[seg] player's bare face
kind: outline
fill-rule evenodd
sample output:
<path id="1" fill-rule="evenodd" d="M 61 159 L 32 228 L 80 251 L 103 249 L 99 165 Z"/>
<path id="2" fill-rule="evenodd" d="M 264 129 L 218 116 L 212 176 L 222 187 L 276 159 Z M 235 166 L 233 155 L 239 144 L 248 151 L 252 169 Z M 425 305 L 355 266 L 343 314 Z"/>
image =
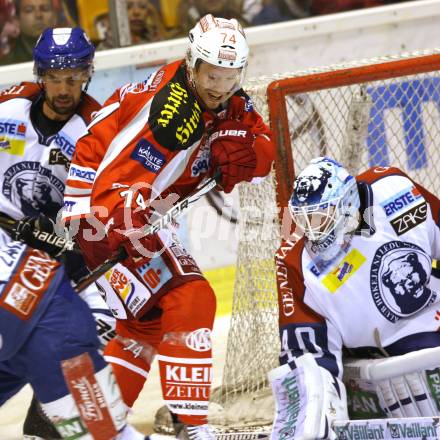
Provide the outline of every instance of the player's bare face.
<path id="1" fill-rule="evenodd" d="M 47 28 L 55 25 L 56 17 L 54 9 L 51 0 L 23 0 L 20 2 L 19 15 L 20 32 L 27 36 L 36 38 Z"/>
<path id="2" fill-rule="evenodd" d="M 73 115 L 80 102 L 83 84 L 88 80 L 88 74 L 82 69 L 70 69 L 62 70 L 48 69 L 42 78 L 45 90 L 45 101 L 43 105 L 43 113 L 49 118 L 55 120 L 67 120 Z"/>
<path id="3" fill-rule="evenodd" d="M 197 69 L 194 69 L 193 75 L 195 86 L 197 93 L 208 109 L 215 109 L 232 95 L 237 85 L 240 81 L 241 69 L 234 69 L 215 66 L 204 62 L 202 62 Z"/>
<path id="4" fill-rule="evenodd" d="M 138 33 L 144 31 L 146 27 L 146 22 L 148 15 L 148 2 L 145 0 L 128 0 L 127 5 L 127 11 L 130 27 L 130 32 Z"/>

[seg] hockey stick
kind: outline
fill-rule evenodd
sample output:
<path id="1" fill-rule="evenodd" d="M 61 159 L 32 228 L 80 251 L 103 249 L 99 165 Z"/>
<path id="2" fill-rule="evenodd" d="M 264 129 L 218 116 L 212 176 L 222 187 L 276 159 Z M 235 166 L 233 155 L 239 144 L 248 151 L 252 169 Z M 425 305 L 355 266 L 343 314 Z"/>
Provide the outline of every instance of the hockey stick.
<path id="1" fill-rule="evenodd" d="M 216 186 L 219 176 L 215 176 L 205 181 L 197 188 L 195 192 L 188 196 L 165 212 L 165 213 L 154 221 L 151 225 L 147 225 L 141 229 L 143 236 L 146 236 L 157 232 L 162 229 L 180 216 L 181 214 L 189 209 L 191 205 Z M 117 254 L 111 257 L 85 276 L 79 280 L 74 289 L 78 292 L 82 291 L 99 278 L 117 263 L 123 260 L 127 257 L 126 251 L 122 247 Z"/>

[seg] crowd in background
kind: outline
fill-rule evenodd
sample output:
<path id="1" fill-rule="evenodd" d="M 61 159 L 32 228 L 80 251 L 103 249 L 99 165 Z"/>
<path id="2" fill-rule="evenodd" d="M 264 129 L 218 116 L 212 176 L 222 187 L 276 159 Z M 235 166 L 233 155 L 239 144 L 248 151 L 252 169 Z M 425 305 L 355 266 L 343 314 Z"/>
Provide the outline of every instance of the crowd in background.
<path id="1" fill-rule="evenodd" d="M 193 27 L 200 17 L 208 13 L 226 18 L 237 18 L 245 27 L 272 23 L 319 15 L 402 2 L 398 0 L 126 0 L 131 44 L 139 44 L 186 36 L 189 30 Z M 117 47 L 118 45 L 110 24 L 109 0 L 0 0 L 0 66 L 32 60 L 32 50 L 38 37 L 45 28 L 53 26 L 81 26 L 91 38 L 99 50 Z"/>

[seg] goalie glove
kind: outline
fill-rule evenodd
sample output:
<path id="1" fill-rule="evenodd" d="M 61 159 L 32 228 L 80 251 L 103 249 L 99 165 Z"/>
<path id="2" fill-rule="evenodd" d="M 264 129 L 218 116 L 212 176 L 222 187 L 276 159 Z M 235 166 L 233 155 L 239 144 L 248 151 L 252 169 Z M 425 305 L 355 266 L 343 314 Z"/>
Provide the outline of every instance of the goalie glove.
<path id="1" fill-rule="evenodd" d="M 312 354 L 307 353 L 295 359 L 293 370 L 289 364 L 285 364 L 269 372 L 268 374 L 276 404 L 275 416 L 272 429 L 271 440 L 288 440 L 293 439 L 297 440 L 336 439 L 336 434 L 331 428 L 333 420 L 348 420 L 346 394 L 344 384 L 327 370 L 317 364 Z"/>
<path id="2" fill-rule="evenodd" d="M 239 121 L 235 120 L 225 120 L 217 124 L 214 130 L 209 137 L 208 142 L 211 152 L 211 168 L 210 175 L 214 176 L 219 170 L 221 174 L 219 184 L 225 193 L 231 192 L 235 185 L 243 181 L 251 181 L 253 177 L 257 162 L 256 154 L 253 148 L 255 136 L 246 125 Z"/>

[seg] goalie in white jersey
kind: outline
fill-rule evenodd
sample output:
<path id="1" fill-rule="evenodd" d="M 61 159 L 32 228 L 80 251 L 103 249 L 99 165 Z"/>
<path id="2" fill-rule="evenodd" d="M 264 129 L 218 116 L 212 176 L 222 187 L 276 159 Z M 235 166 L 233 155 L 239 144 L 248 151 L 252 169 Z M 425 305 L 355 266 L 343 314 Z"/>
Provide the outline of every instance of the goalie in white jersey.
<path id="1" fill-rule="evenodd" d="M 374 358 L 364 362 L 364 372 L 377 367 L 386 376 L 383 364 L 393 362 L 396 377 L 389 382 L 379 382 L 376 388 L 381 414 L 388 417 L 431 416 L 440 414 L 440 391 L 435 385 L 439 378 L 428 378 L 429 373 L 440 377 L 440 358 L 438 348 L 440 344 L 440 282 L 432 273 L 432 260 L 440 258 L 439 199 L 396 168 L 373 167 L 355 178 L 333 159 L 321 157 L 313 160 L 296 178 L 289 208 L 298 231 L 304 236 L 295 242 L 284 239 L 276 255 L 281 350 L 280 359 L 282 366 L 270 372 L 269 377 L 277 403 L 272 439 L 310 439 L 337 438 L 331 427 L 332 421 L 348 419 L 346 391 L 342 379 L 343 368 L 342 351 L 343 346 L 354 352 L 392 357 L 378 365 Z M 408 353 L 417 351 L 424 354 L 433 370 L 419 372 L 414 376 L 398 377 L 413 370 L 408 369 Z"/>

